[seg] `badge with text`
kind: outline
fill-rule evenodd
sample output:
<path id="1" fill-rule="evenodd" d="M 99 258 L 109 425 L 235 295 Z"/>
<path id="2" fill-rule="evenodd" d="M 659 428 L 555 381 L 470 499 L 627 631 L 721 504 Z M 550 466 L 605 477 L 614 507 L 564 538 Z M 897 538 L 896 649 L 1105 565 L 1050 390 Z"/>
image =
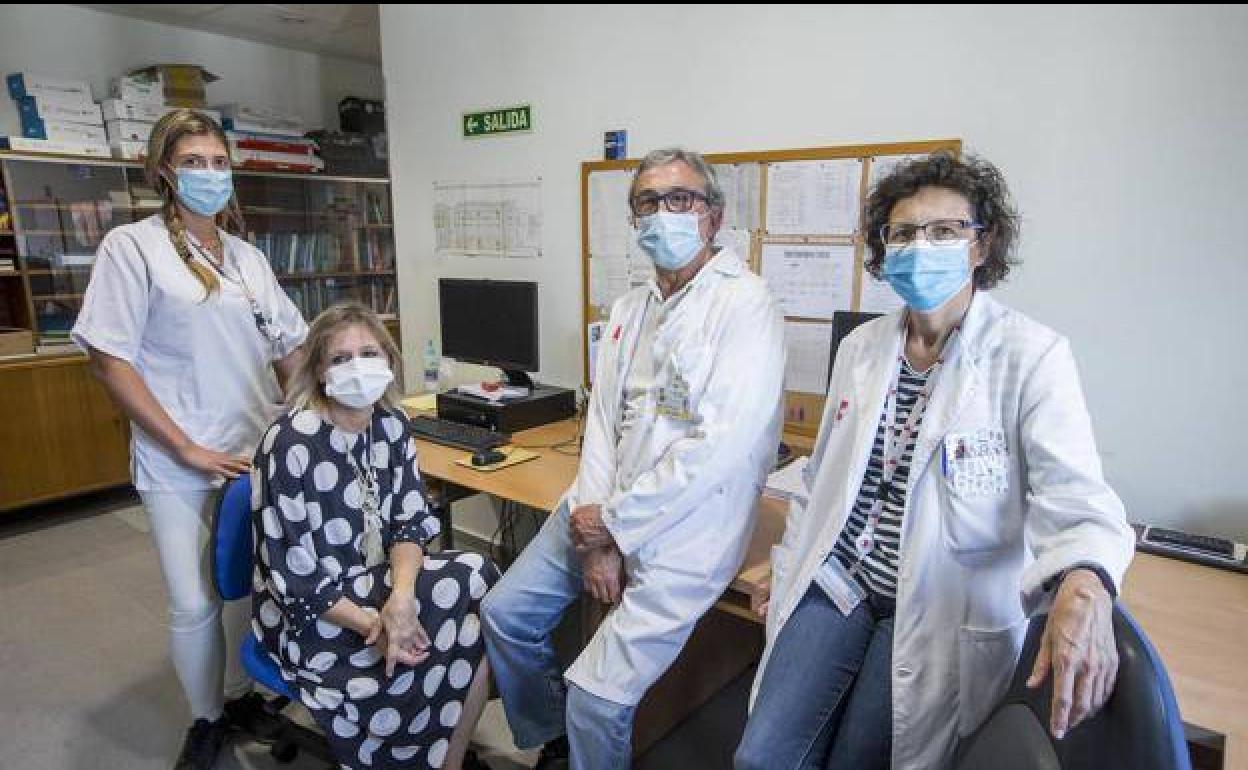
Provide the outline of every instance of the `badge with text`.
<path id="1" fill-rule="evenodd" d="M 949 434 L 944 440 L 943 459 L 945 473 L 956 493 L 962 498 L 974 498 L 1003 495 L 1009 489 L 1009 451 L 1004 432 L 998 429 L 982 428 L 968 433 Z"/>
<path id="2" fill-rule="evenodd" d="M 676 371 L 666 387 L 661 388 L 659 393 L 658 414 L 672 419 L 683 421 L 693 421 L 693 416 L 690 404 L 690 390 L 688 384 L 680 374 Z"/>

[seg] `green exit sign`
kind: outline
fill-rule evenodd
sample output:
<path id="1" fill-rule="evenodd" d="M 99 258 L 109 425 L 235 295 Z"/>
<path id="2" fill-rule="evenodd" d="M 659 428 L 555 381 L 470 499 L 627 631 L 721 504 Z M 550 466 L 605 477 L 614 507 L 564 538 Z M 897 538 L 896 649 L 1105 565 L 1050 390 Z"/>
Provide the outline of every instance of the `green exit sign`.
<path id="1" fill-rule="evenodd" d="M 532 130 L 532 117 L 530 105 L 500 108 L 463 114 L 463 137 L 472 138 L 518 132 L 527 132 Z"/>

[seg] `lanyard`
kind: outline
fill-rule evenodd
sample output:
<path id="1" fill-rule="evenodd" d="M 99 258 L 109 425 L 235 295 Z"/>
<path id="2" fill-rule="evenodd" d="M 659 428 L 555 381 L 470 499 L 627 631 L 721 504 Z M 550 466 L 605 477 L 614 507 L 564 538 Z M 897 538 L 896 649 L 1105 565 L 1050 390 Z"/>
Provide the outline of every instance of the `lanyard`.
<path id="1" fill-rule="evenodd" d="M 244 278 L 240 268 L 235 277 L 225 272 L 224 251 L 223 244 L 223 260 L 219 265 L 209 252 L 196 239 L 192 238 L 187 240 L 194 245 L 201 259 L 209 265 L 222 279 L 239 287 L 248 302 L 258 331 L 275 347 L 280 342 L 283 336 L 281 329 L 276 326 L 269 315 L 264 312 L 255 294 L 251 291 Z"/>
<path id="2" fill-rule="evenodd" d="M 864 531 L 854 540 L 858 557 L 851 571 L 857 572 L 865 558 L 874 550 L 876 542 L 875 534 L 885 503 L 894 487 L 893 480 L 900 465 L 900 461 L 912 437 L 917 434 L 918 425 L 929 402 L 939 374 L 944 365 L 954 359 L 958 352 L 958 347 L 953 344 L 953 339 L 960 331 L 960 327 L 955 327 L 943 346 L 939 358 L 929 370 L 927 380 L 920 391 L 904 425 L 899 427 L 895 426 L 898 396 L 902 369 L 905 365 L 903 340 L 903 353 L 899 354 L 886 400 L 884 419 L 884 446 L 880 483 L 870 509 Z"/>
<path id="3" fill-rule="evenodd" d="M 376 470 L 371 463 L 372 443 L 371 420 L 364 436 L 363 466 L 356 460 L 351 447 L 347 447 L 347 457 L 354 473 L 362 495 L 361 506 L 364 516 L 364 532 L 362 542 L 365 558 L 365 567 L 371 567 L 381 563 L 385 559 L 381 533 L 380 500 L 380 486 L 377 479 Z"/>

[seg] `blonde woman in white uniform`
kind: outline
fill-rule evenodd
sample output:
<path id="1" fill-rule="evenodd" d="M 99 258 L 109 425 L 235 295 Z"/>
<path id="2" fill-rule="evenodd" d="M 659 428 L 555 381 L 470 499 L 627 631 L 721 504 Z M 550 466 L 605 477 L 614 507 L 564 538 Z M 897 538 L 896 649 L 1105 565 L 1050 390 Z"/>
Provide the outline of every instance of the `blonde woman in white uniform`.
<path id="1" fill-rule="evenodd" d="M 208 574 L 208 532 L 220 484 L 250 470 L 249 459 L 263 430 L 281 410 L 281 381 L 297 365 L 307 325 L 277 282 L 263 254 L 221 228 L 227 219 L 242 225 L 233 191 L 230 158 L 224 134 L 212 119 L 184 108 L 165 115 L 152 131 L 146 166 L 148 180 L 165 201 L 158 215 L 112 230 L 101 244 L 73 337 L 89 354 L 91 369 L 132 424 L 132 475 L 148 515 L 170 599 L 171 654 L 193 717 L 176 768 L 212 768 L 232 720 L 242 721 L 257 702 L 236 654 L 249 620 L 249 603 L 241 600 L 223 608 Z"/>

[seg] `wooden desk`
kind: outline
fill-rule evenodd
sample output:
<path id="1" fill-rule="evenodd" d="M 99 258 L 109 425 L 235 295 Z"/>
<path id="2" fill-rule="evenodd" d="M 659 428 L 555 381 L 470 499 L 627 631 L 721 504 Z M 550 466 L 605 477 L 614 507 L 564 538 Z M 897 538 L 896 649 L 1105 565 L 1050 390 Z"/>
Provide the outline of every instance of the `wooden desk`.
<path id="1" fill-rule="evenodd" d="M 455 461 L 471 454 L 465 450 L 445 446 L 417 438 L 417 445 L 421 475 L 473 493 L 483 493 L 510 500 L 541 511 L 551 512 L 576 475 L 579 457 L 555 451 L 552 445 L 577 438 L 577 420 L 569 419 L 519 432 L 513 436 L 513 445 L 529 448 L 538 453 L 540 458 L 499 470 L 486 472 L 458 465 Z"/>
<path id="2" fill-rule="evenodd" d="M 1137 553 L 1124 583 L 1123 599 L 1160 654 L 1174 686 L 1183 720 L 1190 725 L 1224 736 L 1224 770 L 1248 770 L 1248 576 L 1149 554 Z"/>

